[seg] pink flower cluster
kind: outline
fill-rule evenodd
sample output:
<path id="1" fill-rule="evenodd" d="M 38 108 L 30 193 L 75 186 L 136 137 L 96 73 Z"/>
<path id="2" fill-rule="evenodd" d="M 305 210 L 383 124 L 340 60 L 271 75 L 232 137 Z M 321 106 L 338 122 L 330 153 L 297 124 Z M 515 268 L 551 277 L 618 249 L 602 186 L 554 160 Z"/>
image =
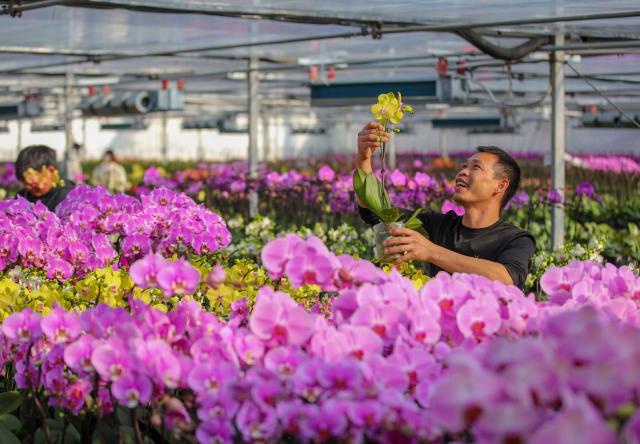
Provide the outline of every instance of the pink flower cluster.
<path id="1" fill-rule="evenodd" d="M 377 282 L 386 275 L 369 261 L 356 259 L 348 255 L 341 255 L 337 256 L 330 252 L 323 242 L 314 235 L 305 240 L 294 234 L 289 235 L 271 241 L 262 249 L 261 256 L 262 262 L 272 279 L 277 280 L 286 275 L 294 288 L 306 285 L 318 285 L 325 291 L 334 291 L 341 288 L 346 288 L 366 282 Z"/>
<path id="2" fill-rule="evenodd" d="M 198 205 L 190 198 L 183 194 L 164 188 L 157 188 L 139 199 L 123 194 L 111 194 L 101 187 L 79 186 L 73 189 L 67 198 L 57 207 L 57 213 L 60 217 L 78 230 L 85 233 L 103 233 L 118 239 L 119 253 L 129 263 L 144 256 L 150 252 L 157 252 L 165 255 L 193 253 L 197 254 L 212 253 L 231 244 L 231 236 L 223 219 L 202 205 Z"/>
<path id="3" fill-rule="evenodd" d="M 640 329 L 622 325 L 614 318 L 592 307 L 584 307 L 547 318 L 542 324 L 537 337 L 523 337 L 516 340 L 498 338 L 470 352 L 463 349 L 456 350 L 446 358 L 446 367 L 418 400 L 432 412 L 431 423 L 453 434 L 468 430 L 476 443 L 523 442 L 535 444 L 556 443 L 612 444 L 618 442 L 637 442 L 640 438 L 640 410 L 636 410 L 638 406 L 638 386 L 636 374 L 640 369 Z M 635 412 L 622 430 L 618 431 L 611 427 L 611 419 L 618 417 L 625 408 Z"/>
<path id="4" fill-rule="evenodd" d="M 41 203 L 33 204 L 21 197 L 16 198 L 0 201 L 0 271 L 17 266 L 25 268 L 41 268 L 46 270 L 47 278 L 65 280 L 73 276 L 81 276 L 95 269 L 105 267 L 116 257 L 116 252 L 106 234 L 95 232 L 85 232 L 51 212 Z"/>
<path id="5" fill-rule="evenodd" d="M 562 443 L 603 443 L 616 442 L 614 433 L 605 422 L 626 404 L 638 402 L 636 374 L 640 369 L 640 329 L 625 325 L 592 307 L 572 310 L 544 319 L 533 337 L 495 338 L 477 345 L 473 340 L 455 346 L 440 341 L 438 329 L 418 331 L 399 322 L 390 326 L 398 333 L 390 343 L 385 331 L 361 320 L 356 310 L 347 321 L 338 316 L 333 321 L 308 313 L 285 294 L 264 287 L 247 322 L 233 325 L 223 323 L 191 301 L 184 301 L 167 314 L 133 301 L 131 313 L 101 305 L 80 314 L 59 309 L 43 318 L 28 309 L 6 318 L 0 333 L 0 358 L 14 362 L 18 388 L 42 387 L 49 394 L 48 405 L 66 408 L 76 415 L 92 405 L 103 415 L 112 414 L 115 402 L 130 409 L 141 405 L 161 415 L 163 425 L 177 433 L 194 430 L 200 443 L 262 440 L 273 443 L 286 437 L 302 440 L 373 440 L 377 442 L 418 442 L 470 434 L 477 443 L 505 442 Z M 435 298 L 443 281 L 420 294 L 415 302 L 399 315 L 441 320 L 439 330 L 448 331 L 441 306 L 448 306 L 447 297 Z M 384 284 L 377 287 L 390 301 L 386 306 L 394 313 L 394 295 L 405 290 Z M 622 433 L 638 440 L 640 431 L 638 413 Z M 469 286 L 468 277 L 458 275 L 448 278 L 451 285 Z M 185 401 L 195 397 L 195 405 Z"/>
<path id="6" fill-rule="evenodd" d="M 149 254 L 145 257 L 132 264 L 129 272 L 132 279 L 137 286 L 144 289 L 149 288 L 160 288 L 167 297 L 178 295 L 193 294 L 197 288 L 200 281 L 200 272 L 188 262 L 183 259 L 172 262 L 168 261 L 162 256 L 158 254 Z"/>
<path id="7" fill-rule="evenodd" d="M 627 173 L 640 174 L 640 164 L 631 157 L 622 155 L 608 155 L 604 156 L 600 155 L 586 155 L 584 156 L 579 156 L 579 162 L 590 170 L 595 171 L 612 172 L 618 174 Z"/>
<path id="8" fill-rule="evenodd" d="M 263 286 L 251 312 L 238 305 L 234 319 L 224 323 L 193 301 L 183 301 L 167 314 L 132 299 L 130 312 L 100 305 L 81 314 L 57 308 L 45 318 L 26 310 L 9 316 L 0 328 L 0 363 L 13 362 L 18 388 L 44 388 L 50 405 L 62 407 L 77 415 L 91 405 L 104 415 L 114 412 L 113 401 L 126 408 L 145 407 L 176 434 L 192 432 L 200 443 L 244 441 L 276 442 L 280 440 L 319 441 L 431 442 L 445 439 L 483 443 L 503 442 L 608 443 L 625 434 L 630 443 L 640 439 L 640 414 L 636 414 L 618 434 L 606 424 L 626 406 L 638 407 L 639 387 L 635 376 L 640 369 L 640 326 L 636 324 L 638 277 L 627 269 L 584 262 L 553 270 L 543 283 L 551 302 L 539 304 L 518 289 L 474 275 L 440 273 L 420 289 L 394 271 L 386 274 L 368 262 L 331 254 L 317 238 L 304 240 L 292 235 L 271 242 L 262 253 L 265 265 L 274 278 L 287 276 L 298 284 L 313 283 L 336 293 L 329 316 L 308 312 L 285 293 Z M 195 274 L 184 261 L 170 262 L 154 254 L 132 265 L 131 276 L 142 287 L 154 286 L 187 289 L 186 282 L 197 282 Z M 586 281 L 586 290 L 575 290 Z"/>
<path id="9" fill-rule="evenodd" d="M 628 266 L 616 267 L 611 264 L 603 264 L 593 261 L 575 261 L 564 267 L 550 267 L 541 278 L 540 283 L 549 300 L 549 304 L 543 304 L 543 311 L 553 314 L 587 303 L 611 314 L 621 321 L 635 325 L 640 327 L 640 314 L 638 310 L 640 306 L 640 278 Z"/>

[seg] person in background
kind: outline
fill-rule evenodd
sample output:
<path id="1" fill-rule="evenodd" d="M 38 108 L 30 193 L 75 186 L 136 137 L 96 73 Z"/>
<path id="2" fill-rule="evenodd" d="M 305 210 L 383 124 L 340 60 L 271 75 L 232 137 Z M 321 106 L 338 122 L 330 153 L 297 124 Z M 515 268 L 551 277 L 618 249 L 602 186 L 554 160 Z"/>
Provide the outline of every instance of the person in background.
<path id="1" fill-rule="evenodd" d="M 113 151 L 111 150 L 107 150 L 104 155 L 103 160 L 93 171 L 91 177 L 91 183 L 96 186 L 99 185 L 103 186 L 112 192 L 126 192 L 130 187 L 125 168 L 119 163 Z"/>
<path id="2" fill-rule="evenodd" d="M 82 146 L 77 143 L 73 143 L 72 149 L 65 153 L 64 158 L 64 174 L 61 175 L 77 183 L 83 182 L 83 173 L 81 164 Z"/>
<path id="3" fill-rule="evenodd" d="M 462 166 L 455 179 L 454 200 L 464 208 L 465 214 L 461 217 L 453 211 L 442 214 L 426 210 L 418 216 L 429 236 L 429 240 L 416 231 L 405 228 L 390 230 L 392 237 L 384 242 L 386 255 L 399 254 L 398 262 L 413 260 L 430 263 L 430 276 L 442 270 L 451 273 L 458 272 L 476 274 L 522 288 L 525 284 L 536 242 L 531 234 L 502 220 L 502 210 L 518 189 L 522 173 L 517 162 L 506 151 L 494 146 L 479 146 L 476 151 Z M 372 173 L 371 157 L 382 141 L 387 142 L 391 136 L 377 122 L 370 122 L 359 132 L 356 165 L 366 173 Z M 378 217 L 358 202 L 360 216 L 367 224 L 374 225 L 380 222 Z"/>
<path id="4" fill-rule="evenodd" d="M 44 145 L 32 145 L 21 150 L 15 162 L 15 170 L 17 179 L 22 182 L 24 188 L 17 193 L 33 203 L 40 201 L 51 211 L 55 211 L 56 207 L 63 201 L 74 186 L 73 182 L 63 180 L 60 176 L 56 159 L 56 151 L 49 147 Z"/>

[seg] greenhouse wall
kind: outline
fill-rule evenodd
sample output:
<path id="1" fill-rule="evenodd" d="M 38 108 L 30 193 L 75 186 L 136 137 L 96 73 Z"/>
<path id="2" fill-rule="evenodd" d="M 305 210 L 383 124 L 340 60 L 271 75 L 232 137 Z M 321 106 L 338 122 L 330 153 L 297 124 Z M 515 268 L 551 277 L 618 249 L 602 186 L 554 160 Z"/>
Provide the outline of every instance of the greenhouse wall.
<path id="1" fill-rule="evenodd" d="M 269 119 L 267 134 L 263 132 L 264 124 L 260 125 L 258 138 L 261 157 L 271 159 L 327 155 L 335 153 L 350 153 L 354 151 L 356 135 L 367 118 L 365 114 L 346 117 L 319 117 L 314 126 L 322 129 L 319 133 L 311 134 L 299 131 L 300 125 L 296 118 L 276 117 Z M 550 122 L 546 120 L 525 121 L 512 133 L 475 133 L 465 129 L 433 129 L 430 121 L 416 122 L 406 132 L 398 134 L 397 145 L 398 152 L 406 151 L 435 150 L 450 151 L 469 150 L 479 145 L 497 145 L 509 150 L 545 152 L 550 150 Z M 145 130 L 105 130 L 100 128 L 101 122 L 97 119 L 87 119 L 85 130 L 81 119 L 75 120 L 73 129 L 75 141 L 86 146 L 86 158 L 100 158 L 106 149 L 113 149 L 121 158 L 158 159 L 162 158 L 162 124 L 160 118 L 149 118 Z M 182 128 L 182 118 L 169 118 L 167 123 L 168 159 L 196 160 L 201 158 L 220 161 L 246 158 L 248 138 L 246 133 L 223 133 L 216 129 L 186 130 Z M 581 128 L 577 121 L 569 121 L 567 131 L 567 149 L 574 152 L 613 153 L 631 153 L 640 151 L 640 140 L 635 129 Z M 22 145 L 47 144 L 62 153 L 65 143 L 63 131 L 51 132 L 31 132 L 31 122 L 24 121 L 22 131 Z M 13 121 L 7 124 L 8 132 L 0 133 L 0 160 L 13 160 L 17 152 L 17 123 Z M 301 120 L 308 128 L 308 119 Z"/>

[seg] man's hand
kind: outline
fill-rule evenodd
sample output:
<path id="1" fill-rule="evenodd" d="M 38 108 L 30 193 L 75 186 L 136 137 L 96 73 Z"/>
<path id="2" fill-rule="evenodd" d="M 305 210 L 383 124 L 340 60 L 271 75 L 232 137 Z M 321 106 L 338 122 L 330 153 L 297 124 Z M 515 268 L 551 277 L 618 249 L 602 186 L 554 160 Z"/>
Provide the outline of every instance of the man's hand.
<path id="1" fill-rule="evenodd" d="M 384 251 L 385 255 L 401 254 L 401 256 L 393 263 L 398 264 L 409 260 L 430 261 L 435 245 L 421 234 L 413 230 L 405 228 L 389 230 L 392 237 L 386 240 L 383 245 L 386 247 Z"/>
<path id="2" fill-rule="evenodd" d="M 384 127 L 375 121 L 371 121 L 364 126 L 362 130 L 358 134 L 358 147 L 356 159 L 356 167 L 364 170 L 367 174 L 372 172 L 371 163 L 371 158 L 375 150 L 380 147 L 382 142 L 388 142 L 390 139 L 390 134 L 384 131 Z"/>
<path id="3" fill-rule="evenodd" d="M 385 255 L 398 254 L 402 255 L 393 264 L 397 265 L 408 260 L 416 260 L 429 262 L 449 273 L 459 272 L 481 275 L 493 280 L 497 280 L 509 285 L 513 285 L 513 280 L 506 267 L 500 263 L 463 255 L 447 249 L 430 241 L 416 231 L 405 228 L 390 230 L 391 237 L 384 242 L 385 250 Z"/>

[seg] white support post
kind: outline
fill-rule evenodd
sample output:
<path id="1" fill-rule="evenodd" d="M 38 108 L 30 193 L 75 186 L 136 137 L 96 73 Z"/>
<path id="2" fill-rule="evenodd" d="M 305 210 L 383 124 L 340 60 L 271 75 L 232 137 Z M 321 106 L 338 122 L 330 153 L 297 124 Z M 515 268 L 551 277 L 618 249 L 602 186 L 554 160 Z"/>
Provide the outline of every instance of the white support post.
<path id="1" fill-rule="evenodd" d="M 440 145 L 439 150 L 441 159 L 442 158 L 448 158 L 448 145 L 447 132 L 445 129 L 441 129 L 440 132 Z"/>
<path id="2" fill-rule="evenodd" d="M 202 131 L 203 131 L 201 128 L 197 129 L 198 149 L 198 153 L 197 155 L 198 161 L 204 161 L 205 159 L 205 151 L 203 138 Z"/>
<path id="3" fill-rule="evenodd" d="M 161 114 L 161 123 L 162 127 L 161 138 L 161 151 L 162 161 L 165 162 L 168 160 L 168 125 L 167 112 L 163 111 Z"/>
<path id="4" fill-rule="evenodd" d="M 262 133 L 262 140 L 263 144 L 262 151 L 262 159 L 264 162 L 268 162 L 271 156 L 270 149 L 270 129 L 269 125 L 270 121 L 267 109 L 261 109 Z"/>
<path id="5" fill-rule="evenodd" d="M 552 245 L 554 249 L 564 245 L 564 218 L 565 162 L 565 145 L 566 141 L 565 130 L 565 92 L 564 51 L 555 51 L 550 54 L 552 97 L 552 153 L 551 157 L 552 175 L 552 190 L 556 191 L 562 198 L 562 202 L 552 204 L 552 222 L 551 231 Z M 564 33 L 559 33 L 555 35 L 554 44 L 559 46 L 564 44 Z"/>
<path id="6" fill-rule="evenodd" d="M 249 178 L 252 183 L 258 178 L 258 135 L 259 113 L 259 97 L 258 99 L 259 86 L 258 58 L 252 55 L 249 60 L 248 87 L 248 108 L 249 120 L 248 137 L 249 135 L 248 152 Z M 257 190 L 251 190 L 249 194 L 249 213 L 251 218 L 258 216 L 258 197 Z"/>
<path id="7" fill-rule="evenodd" d="M 391 138 L 389 142 L 389 154 L 388 163 L 387 168 L 388 166 L 388 171 L 392 171 L 396 169 L 397 161 L 397 145 L 396 141 L 397 137 L 397 134 L 394 134 Z"/>
<path id="8" fill-rule="evenodd" d="M 87 154 L 88 150 L 88 139 L 87 122 L 87 118 L 83 116 L 82 123 L 82 154 L 81 158 L 85 158 Z"/>
<path id="9" fill-rule="evenodd" d="M 17 130 L 17 139 L 16 152 L 16 156 L 13 158 L 17 158 L 17 156 L 22 149 L 23 147 L 23 119 L 19 116 L 16 122 Z"/>
<path id="10" fill-rule="evenodd" d="M 74 75 L 70 70 L 65 75 L 64 102 L 65 139 L 65 146 L 62 158 L 62 162 L 60 163 L 61 175 L 63 178 L 67 178 L 68 172 L 68 162 L 72 153 L 74 140 L 73 135 L 73 105 L 72 96 L 73 92 L 72 87 L 74 80 Z"/>

